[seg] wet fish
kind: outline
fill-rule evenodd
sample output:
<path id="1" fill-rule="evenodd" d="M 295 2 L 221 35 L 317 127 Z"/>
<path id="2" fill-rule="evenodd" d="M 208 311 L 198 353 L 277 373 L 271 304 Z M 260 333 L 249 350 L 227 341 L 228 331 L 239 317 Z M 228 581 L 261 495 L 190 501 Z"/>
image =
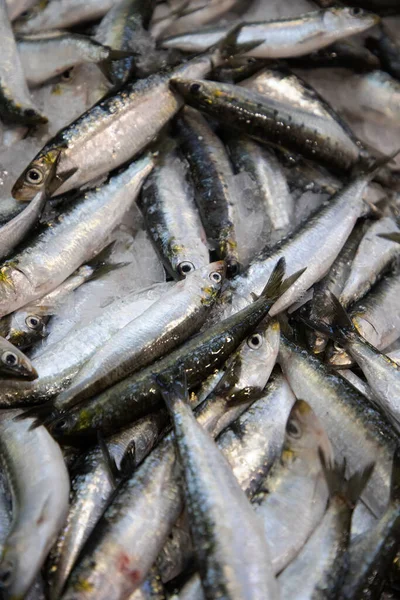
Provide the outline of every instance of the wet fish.
<path id="1" fill-rule="evenodd" d="M 370 481 L 363 495 L 363 500 L 376 516 L 380 516 L 386 508 L 389 496 L 390 472 L 396 435 L 389 423 L 367 400 L 345 381 L 326 367 L 320 360 L 292 342 L 281 336 L 279 361 L 285 375 L 293 391 L 297 397 L 305 398 L 321 421 L 331 441 L 337 461 L 346 458 L 349 471 L 366 466 L 371 461 L 375 461 L 375 468 Z"/>
<path id="2" fill-rule="evenodd" d="M 59 31 L 53 31 L 45 33 L 25 35 L 17 37 L 17 48 L 28 85 L 37 86 L 79 64 L 86 63 L 99 63 L 103 61 L 111 61 L 120 58 L 121 53 L 97 42 L 87 36 Z"/>
<path id="3" fill-rule="evenodd" d="M 317 11 L 301 15 L 297 18 L 290 18 L 282 20 L 243 24 L 237 34 L 233 46 L 235 53 L 258 58 L 286 58 L 305 55 L 327 46 L 340 39 L 366 30 L 375 25 L 379 20 L 377 16 L 363 11 L 346 8 L 335 7 L 322 11 Z M 213 29 L 190 32 L 163 39 L 162 44 L 164 48 L 175 48 L 188 52 L 201 52 L 221 41 L 227 32 L 227 27 L 211 28 Z"/>
<path id="4" fill-rule="evenodd" d="M 400 80 L 400 46 L 395 37 L 391 35 L 390 31 L 385 27 L 384 23 L 381 23 L 380 28 L 380 36 L 377 38 L 369 38 L 367 41 L 368 47 L 377 52 L 381 63 L 384 70 L 394 77 Z"/>
<path id="5" fill-rule="evenodd" d="M 321 520 L 325 512 L 328 498 L 328 491 L 318 452 L 323 452 L 327 464 L 333 464 L 333 451 L 329 440 L 320 421 L 305 401 L 297 400 L 292 409 L 287 422 L 281 457 L 275 463 L 252 502 L 257 515 L 262 523 L 265 538 L 271 550 L 273 573 L 278 574 L 295 558 Z"/>
<path id="6" fill-rule="evenodd" d="M 26 249 L 15 255 L 1 267 L 0 314 L 3 316 L 46 294 L 61 283 L 82 264 L 91 259 L 112 241 L 113 232 L 136 198 L 144 181 L 153 168 L 153 159 L 149 156 L 145 156 L 132 164 L 121 173 L 113 177 L 101 187 L 81 196 L 76 203 L 71 203 L 71 209 L 63 213 L 62 217 L 55 226 L 46 230 L 33 241 Z M 47 174 L 41 172 L 39 180 Z M 40 191 L 42 186 L 38 185 L 36 190 Z"/>
<path id="7" fill-rule="evenodd" d="M 344 468 L 339 467 L 331 468 L 323 463 L 330 492 L 329 507 L 320 524 L 314 532 L 297 557 L 283 572 L 278 579 L 281 591 L 281 597 L 288 600 L 295 597 L 299 599 L 313 598 L 332 598 L 337 596 L 346 567 L 344 560 L 344 555 L 349 542 L 351 519 L 355 504 L 362 492 L 373 470 L 373 463 L 352 475 L 347 482 L 344 478 Z"/>
<path id="8" fill-rule="evenodd" d="M 0 336 L 0 376 L 4 378 L 12 378 L 23 379 L 31 381 L 38 378 L 38 374 L 28 357 L 24 354 L 10 342 L 4 338 Z"/>
<path id="9" fill-rule="evenodd" d="M 0 586 L 9 598 L 21 598 L 25 596 L 39 571 L 64 521 L 68 510 L 69 488 L 69 479 L 61 451 L 58 445 L 42 426 L 34 431 L 29 430 L 30 424 L 29 420 L 17 423 L 13 418 L 17 413 L 13 411 L 2 411 L 0 418 L 0 433 L 1 461 L 12 492 L 13 520 L 11 529 L 3 545 L 0 563 Z"/>
<path id="10" fill-rule="evenodd" d="M 12 195 L 18 199 L 30 200 L 42 186 L 42 179 L 54 159 L 54 153 L 61 149 L 60 159 L 56 176 L 74 170 L 73 176 L 62 186 L 58 189 L 59 193 L 78 187 L 105 174 L 126 162 L 139 153 L 150 143 L 168 121 L 176 114 L 183 104 L 182 99 L 169 88 L 169 80 L 174 76 L 205 76 L 217 63 L 220 54 L 218 50 L 194 59 L 165 74 L 156 74 L 135 83 L 129 83 L 121 89 L 100 101 L 51 139 L 36 156 L 18 179 L 13 188 Z M 123 129 L 124 135 L 120 135 Z"/>
<path id="11" fill-rule="evenodd" d="M 210 307 L 215 301 L 223 283 L 225 268 L 221 261 L 193 271 L 182 281 L 177 283 L 164 295 L 137 318 L 129 322 L 106 343 L 82 367 L 69 388 L 57 396 L 54 402 L 54 407 L 61 412 L 65 411 L 105 389 L 151 363 L 171 350 L 199 330 L 205 321 Z"/>
<path id="12" fill-rule="evenodd" d="M 84 436 L 91 436 L 99 430 L 106 434 L 111 433 L 127 422 L 127 417 L 132 420 L 152 411 L 160 402 L 160 393 L 153 381 L 155 374 L 173 378 L 177 362 L 187 371 L 188 386 L 192 387 L 200 382 L 222 364 L 248 334 L 266 315 L 277 294 L 281 293 L 284 262 L 282 259 L 278 264 L 260 297 L 252 305 L 196 336 L 168 355 L 152 365 L 129 377 L 59 417 L 53 415 L 45 421 L 56 438 L 78 438 Z M 283 286 L 290 285 L 290 281 L 282 284 Z"/>
<path id="13" fill-rule="evenodd" d="M 2 53 L 0 65 L 0 115 L 4 120 L 33 125 L 47 122 L 47 118 L 41 114 L 35 106 L 30 96 L 25 79 L 23 69 L 8 16 L 5 0 L 1 0 L 0 5 L 0 36 L 2 40 Z"/>
<path id="14" fill-rule="evenodd" d="M 161 32 L 156 30 L 152 32 L 155 37 L 173 35 L 183 32 L 196 29 L 201 26 L 209 23 L 217 19 L 222 16 L 230 10 L 235 8 L 236 5 L 240 5 L 240 0 L 211 0 L 207 2 L 200 0 L 199 1 L 190 3 L 185 12 L 185 6 L 182 11 L 178 9 L 177 14 L 178 18 L 174 18 L 167 26 L 162 28 Z"/>
<path id="15" fill-rule="evenodd" d="M 384 271 L 394 260 L 398 255 L 400 251 L 400 246 L 392 241 L 386 239 L 382 239 L 381 235 L 392 231 L 396 231 L 396 222 L 390 217 L 385 217 L 372 224 L 361 241 L 355 254 L 349 275 L 345 285 L 340 294 L 338 294 L 332 290 L 335 295 L 338 295 L 343 306 L 346 307 L 357 301 L 365 295 L 378 279 Z M 396 232 L 400 234 L 400 229 Z"/>
<path id="16" fill-rule="evenodd" d="M 295 58 L 290 60 L 290 66 L 300 67 L 305 69 L 314 68 L 322 68 L 329 67 L 349 69 L 356 72 L 361 72 L 379 69 L 381 65 L 379 58 L 368 49 L 351 40 L 343 39 L 323 49 L 313 52 L 307 56 Z"/>
<path id="17" fill-rule="evenodd" d="M 162 149 L 155 169 L 143 187 L 138 203 L 139 208 L 144 216 L 147 228 L 162 259 L 167 270 L 174 278 L 183 277 L 192 271 L 209 263 L 209 251 L 204 230 L 194 202 L 194 188 L 189 178 L 189 174 L 181 155 L 175 150 L 169 146 Z"/>
<path id="18" fill-rule="evenodd" d="M 223 143 L 213 131 L 206 120 L 201 114 L 189 107 L 185 107 L 177 119 L 177 130 L 183 152 L 190 165 L 196 192 L 195 197 L 208 238 L 215 247 L 218 256 L 226 261 L 228 276 L 233 276 L 238 272 L 240 259 L 236 236 L 236 231 L 238 216 L 235 210 L 234 190 L 232 186 L 233 172 Z"/>
<path id="19" fill-rule="evenodd" d="M 203 586 L 206 598 L 212 599 L 219 595 L 224 595 L 228 598 L 242 598 L 246 595 L 250 598 L 279 598 L 278 587 L 272 570 L 269 549 L 260 529 L 250 504 L 243 493 L 229 466 L 207 433 L 197 422 L 188 404 L 186 382 L 183 377 L 183 381 L 177 380 L 173 386 L 164 388 L 164 381 L 159 382 L 163 390 L 163 396 L 174 423 L 175 437 L 186 483 L 185 489 L 193 540 Z"/>
<path id="20" fill-rule="evenodd" d="M 31 8 L 36 2 L 36 0 L 6 0 L 7 10 L 10 21 L 14 20 L 23 13 Z"/>
<path id="21" fill-rule="evenodd" d="M 74 466 L 72 480 L 72 494 L 69 511 L 65 524 L 51 553 L 48 566 L 50 593 L 50 598 L 55 600 L 59 598 L 70 573 L 85 543 L 105 509 L 121 477 L 128 477 L 135 466 L 140 463 L 156 443 L 162 430 L 167 425 L 167 417 L 166 412 L 161 410 L 138 421 L 129 428 L 113 436 L 107 440 L 107 447 L 111 460 L 115 462 L 117 474 L 112 472 L 102 449 L 97 446 L 82 456 Z"/>
<path id="22" fill-rule="evenodd" d="M 278 160 L 272 151 L 262 147 L 252 140 L 244 136 L 230 136 L 228 140 L 228 148 L 236 172 L 244 172 L 249 174 L 256 186 L 258 199 L 264 210 L 267 217 L 267 226 L 269 230 L 268 242 L 272 245 L 286 236 L 294 226 L 294 202 L 288 188 L 287 182 Z"/>

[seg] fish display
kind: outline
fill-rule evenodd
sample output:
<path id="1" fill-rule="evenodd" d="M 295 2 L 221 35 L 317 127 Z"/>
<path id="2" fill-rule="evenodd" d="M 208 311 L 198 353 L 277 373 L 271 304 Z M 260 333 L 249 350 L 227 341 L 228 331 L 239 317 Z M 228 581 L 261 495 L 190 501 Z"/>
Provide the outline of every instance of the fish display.
<path id="1" fill-rule="evenodd" d="M 8 600 L 393 600 L 399 596 L 400 516 L 400 146 L 400 34 L 397 28 L 398 0 L 279 0 L 0 0 L 0 237 L 0 597 Z"/>

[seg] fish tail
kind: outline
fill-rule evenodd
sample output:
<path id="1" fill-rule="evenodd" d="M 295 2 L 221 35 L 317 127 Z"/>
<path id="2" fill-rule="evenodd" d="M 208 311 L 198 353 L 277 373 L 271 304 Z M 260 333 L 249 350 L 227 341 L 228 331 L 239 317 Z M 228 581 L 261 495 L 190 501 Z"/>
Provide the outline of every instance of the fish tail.
<path id="1" fill-rule="evenodd" d="M 92 260 L 87 263 L 88 266 L 92 268 L 92 272 L 87 277 L 86 281 L 93 281 L 100 278 L 109 273 L 113 271 L 128 265 L 129 263 L 125 262 L 113 263 L 108 262 L 115 246 L 115 240 L 107 246 L 98 254 Z"/>
<path id="2" fill-rule="evenodd" d="M 21 421 L 27 419 L 34 419 L 29 429 L 32 430 L 40 426 L 45 424 L 49 418 L 54 416 L 55 409 L 52 401 L 49 401 L 43 404 L 29 408 L 13 418 L 14 421 Z"/>
<path id="3" fill-rule="evenodd" d="M 375 176 L 381 169 L 385 167 L 400 153 L 400 149 L 396 149 L 395 151 L 388 155 L 381 156 L 377 158 L 372 161 L 366 162 L 364 158 L 357 162 L 353 169 L 352 174 L 354 176 L 366 176 L 371 181 Z"/>
<path id="4" fill-rule="evenodd" d="M 243 27 L 247 23 L 241 22 L 232 27 L 227 33 L 222 40 L 218 42 L 214 48 L 219 50 L 223 58 L 227 58 L 250 51 L 263 43 L 265 40 L 261 38 L 244 43 L 238 43 L 240 33 Z"/>
<path id="5" fill-rule="evenodd" d="M 153 375 L 153 378 L 156 383 L 169 410 L 172 410 L 176 403 L 182 402 L 185 404 L 189 404 L 189 395 L 185 368 L 178 368 L 173 377 L 169 376 L 164 376 L 161 374 L 157 374 Z"/>
<path id="6" fill-rule="evenodd" d="M 395 242 L 400 243 L 400 232 L 394 232 L 390 233 L 382 233 L 376 235 L 379 237 L 391 241 Z"/>
<path id="7" fill-rule="evenodd" d="M 322 467 L 327 484 L 330 498 L 339 497 L 353 509 L 363 491 L 371 475 L 375 465 L 371 463 L 354 473 L 347 479 L 345 479 L 346 462 L 341 463 L 335 463 L 332 465 L 327 464 L 324 453 L 319 448 L 319 455 Z"/>
<path id="8" fill-rule="evenodd" d="M 302 316 L 302 320 L 305 324 L 321 333 L 338 342 L 344 342 L 357 334 L 356 328 L 336 296 L 330 292 L 326 292 L 326 301 L 324 305 L 325 310 L 324 314 L 321 318 L 311 319 Z"/>

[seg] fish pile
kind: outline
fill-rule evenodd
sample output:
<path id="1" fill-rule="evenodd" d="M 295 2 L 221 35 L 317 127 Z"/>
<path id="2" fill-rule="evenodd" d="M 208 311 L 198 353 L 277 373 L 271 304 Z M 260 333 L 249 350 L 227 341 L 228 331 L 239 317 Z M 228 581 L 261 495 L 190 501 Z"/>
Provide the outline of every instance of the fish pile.
<path id="1" fill-rule="evenodd" d="M 400 598 L 400 173 L 400 5 L 398 0 L 252 0 L 0 0 L 0 507 L 0 596 L 10 600 L 386 600 Z"/>

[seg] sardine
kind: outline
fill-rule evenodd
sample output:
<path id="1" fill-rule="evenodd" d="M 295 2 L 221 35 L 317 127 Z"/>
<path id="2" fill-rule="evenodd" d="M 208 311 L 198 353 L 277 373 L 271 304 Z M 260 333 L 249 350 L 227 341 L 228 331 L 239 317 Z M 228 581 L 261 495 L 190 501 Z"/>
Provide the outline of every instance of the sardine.
<path id="1" fill-rule="evenodd" d="M 57 191 L 60 193 L 80 186 L 105 174 L 126 162 L 139 153 L 150 143 L 168 121 L 176 114 L 183 104 L 182 99 L 168 87 L 172 76 L 204 76 L 218 63 L 219 51 L 214 52 L 194 59 L 165 74 L 152 75 L 135 83 L 128 83 L 123 88 L 100 101 L 69 125 L 62 130 L 44 146 L 18 179 L 13 188 L 12 195 L 18 199 L 30 200 L 42 186 L 42 179 L 53 159 L 54 153 L 62 150 L 56 176 L 74 170 L 74 175 Z"/>
<path id="2" fill-rule="evenodd" d="M 225 268 L 221 261 L 191 272 L 183 281 L 177 283 L 158 301 L 118 332 L 97 352 L 85 364 L 74 379 L 70 387 L 59 395 L 54 402 L 54 407 L 61 412 L 65 411 L 105 389 L 151 363 L 168 352 L 188 338 L 204 324 L 210 307 L 215 301 L 222 286 Z"/>
<path id="3" fill-rule="evenodd" d="M 376 516 L 380 516 L 386 508 L 389 496 L 390 473 L 396 435 L 389 422 L 360 394 L 341 377 L 333 373 L 318 359 L 282 336 L 280 346 L 279 361 L 291 387 L 298 398 L 305 398 L 321 421 L 330 439 L 337 460 L 346 459 L 349 470 L 366 466 L 371 461 L 375 461 L 375 468 L 370 481 L 363 495 L 363 500 Z"/>
<path id="4" fill-rule="evenodd" d="M 238 272 L 240 259 L 236 236 L 236 231 L 238 216 L 235 210 L 234 191 L 231 184 L 233 173 L 224 145 L 201 114 L 189 107 L 185 107 L 177 119 L 177 129 L 183 152 L 190 165 L 196 192 L 195 197 L 206 232 L 207 236 L 216 249 L 218 256 L 226 261 L 228 276 L 233 276 Z"/>
<path id="5" fill-rule="evenodd" d="M 373 463 L 351 476 L 347 482 L 344 478 L 344 469 L 338 466 L 334 467 L 324 466 L 330 494 L 329 507 L 321 522 L 296 558 L 283 572 L 278 579 L 283 600 L 291 600 L 295 597 L 299 600 L 305 600 L 309 598 L 333 598 L 337 596 L 346 568 L 344 557 L 349 542 L 351 519 L 355 504 L 362 492 L 371 474 Z"/>
<path id="6" fill-rule="evenodd" d="M 6 339 L 0 336 L 0 377 L 9 378 L 25 379 L 31 381 L 38 378 L 38 373 L 27 356 Z"/>
<path id="7" fill-rule="evenodd" d="M 3 119 L 19 123 L 34 124 L 47 123 L 47 118 L 41 115 L 33 103 L 28 90 L 23 69 L 8 16 L 5 0 L 1 0 L 0 5 L 0 37 L 2 41 L 2 52 L 0 66 L 0 114 Z"/>
<path id="8" fill-rule="evenodd" d="M 16 422 L 13 418 L 17 413 L 13 411 L 2 411 L 0 421 L 0 433 L 1 461 L 12 491 L 13 521 L 11 528 L 3 547 L 0 563 L 0 584 L 6 595 L 11 598 L 20 598 L 24 597 L 38 573 L 67 515 L 69 495 L 69 479 L 60 448 L 43 427 L 30 431 L 30 421 Z"/>
<path id="9" fill-rule="evenodd" d="M 281 457 L 275 463 L 252 502 L 256 512 L 262 523 L 265 537 L 271 550 L 273 573 L 278 574 L 294 559 L 321 520 L 325 512 L 328 498 L 328 491 L 318 452 L 323 452 L 327 464 L 333 464 L 333 451 L 329 440 L 320 421 L 306 402 L 298 399 L 292 409 L 287 422 Z"/>
<path id="10" fill-rule="evenodd" d="M 192 271 L 209 263 L 209 251 L 204 230 L 194 202 L 194 189 L 189 178 L 189 174 L 182 158 L 178 152 L 169 146 L 163 147 L 155 169 L 143 187 L 141 195 L 138 201 L 138 205 L 144 217 L 147 228 L 168 272 L 174 277 L 183 277 Z"/>
<path id="11" fill-rule="evenodd" d="M 164 380 L 160 384 L 163 390 L 163 396 L 173 421 L 176 441 L 186 483 L 185 491 L 194 546 L 200 571 L 205 596 L 211 600 L 220 595 L 239 599 L 244 597 L 266 599 L 279 597 L 277 584 L 272 569 L 269 548 L 249 503 L 232 472 L 230 467 L 207 432 L 198 424 L 188 404 L 186 381 L 178 379 L 173 386 L 164 388 Z"/>
<path id="12" fill-rule="evenodd" d="M 235 53 L 258 58 L 286 58 L 306 55 L 345 37 L 364 31 L 375 25 L 380 20 L 377 16 L 363 11 L 346 8 L 335 7 L 322 11 L 317 11 L 301 15 L 297 18 L 291 18 L 282 20 L 243 24 L 238 33 L 233 46 Z M 226 27 L 219 27 L 204 31 L 184 33 L 163 40 L 162 45 L 166 48 L 175 48 L 188 52 L 201 52 L 221 41 L 228 31 Z"/>
<path id="13" fill-rule="evenodd" d="M 338 296 L 343 306 L 346 307 L 357 301 L 365 295 L 378 279 L 384 271 L 387 266 L 397 257 L 400 251 L 400 245 L 381 237 L 381 234 L 397 231 L 400 235 L 400 230 L 396 228 L 396 222 L 390 217 L 384 217 L 372 225 L 367 231 L 360 243 L 355 254 L 349 275 L 345 285 L 340 294 L 338 294 L 332 290 L 333 293 Z"/>
<path id="14" fill-rule="evenodd" d="M 121 173 L 113 177 L 101 187 L 85 194 L 70 208 L 69 212 L 64 212 L 57 225 L 43 232 L 26 249 L 15 255 L 1 267 L 0 314 L 3 316 L 46 294 L 61 283 L 81 265 L 92 258 L 112 241 L 113 232 L 136 198 L 144 181 L 153 168 L 153 161 L 150 156 L 145 156 L 132 164 Z M 34 171 L 38 176 L 35 181 L 39 180 L 47 174 Z M 39 184 L 36 191 L 42 188 Z"/>
<path id="15" fill-rule="evenodd" d="M 201 26 L 209 23 L 219 18 L 240 3 L 240 0 L 210 0 L 207 2 L 200 0 L 187 8 L 186 14 L 179 15 L 180 11 L 178 9 L 178 18 L 173 19 L 171 23 L 166 27 L 162 29 L 162 36 L 169 36 L 196 29 Z"/>

